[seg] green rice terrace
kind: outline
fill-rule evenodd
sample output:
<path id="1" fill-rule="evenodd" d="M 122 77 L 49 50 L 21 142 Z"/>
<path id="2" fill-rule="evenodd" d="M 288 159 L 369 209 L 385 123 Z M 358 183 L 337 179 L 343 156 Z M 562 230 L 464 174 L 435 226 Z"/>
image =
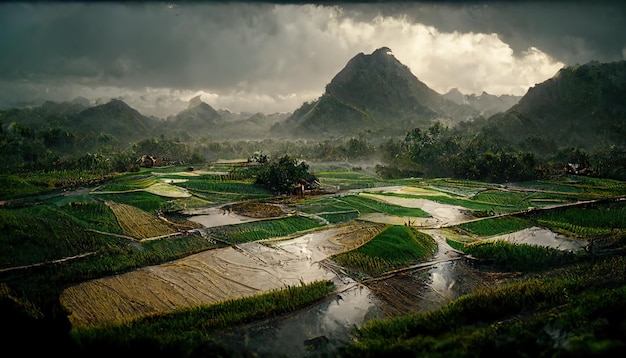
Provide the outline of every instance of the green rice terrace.
<path id="1" fill-rule="evenodd" d="M 23 341 L 24 337 L 45 336 L 47 344 L 64 347 L 68 355 L 109 354 L 192 357 L 207 356 L 321 356 L 370 357 L 386 355 L 444 357 L 484 356 L 488 354 L 522 356 L 612 356 L 626 352 L 626 182 L 578 176 L 564 176 L 553 180 L 497 184 L 448 179 L 383 180 L 368 174 L 344 170 L 315 173 L 321 187 L 304 195 L 275 194 L 258 184 L 242 170 L 207 168 L 152 168 L 103 178 L 85 173 L 33 173 L 22 176 L 0 174 L 0 246 L 0 289 L 5 339 Z M 347 323 L 338 334 L 323 330 L 323 319 Z M 305 322 L 310 329 L 294 331 L 291 321 Z M 273 331 L 272 346 L 263 332 Z"/>

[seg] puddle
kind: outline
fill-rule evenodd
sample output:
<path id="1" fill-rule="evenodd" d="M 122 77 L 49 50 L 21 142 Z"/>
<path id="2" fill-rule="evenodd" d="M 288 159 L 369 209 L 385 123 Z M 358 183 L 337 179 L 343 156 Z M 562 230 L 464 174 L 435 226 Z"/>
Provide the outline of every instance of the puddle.
<path id="1" fill-rule="evenodd" d="M 548 247 L 560 250 L 574 252 L 583 251 L 588 244 L 586 241 L 573 239 L 544 228 L 536 227 L 532 227 L 523 230 L 508 234 L 500 235 L 492 237 L 486 240 L 504 240 L 516 244 L 522 244 L 535 245 L 544 247 Z"/>
<path id="2" fill-rule="evenodd" d="M 474 218 L 468 214 L 468 210 L 460 206 L 457 206 L 440 203 L 426 199 L 418 199 L 412 198 L 394 197 L 382 195 L 370 194 L 366 194 L 379 200 L 387 202 L 394 205 L 411 208 L 419 208 L 427 212 L 434 218 L 438 220 L 443 224 L 447 225 L 451 225 L 463 222 Z"/>
<path id="3" fill-rule="evenodd" d="M 400 225 L 406 225 L 410 222 L 410 226 L 419 227 L 430 227 L 439 226 L 442 222 L 434 218 L 405 217 L 401 216 L 396 216 L 383 213 L 369 213 L 369 214 L 360 215 L 359 219 L 372 222 L 385 224 Z"/>
<path id="4" fill-rule="evenodd" d="M 183 183 L 188 182 L 188 179 L 176 179 L 167 178 L 163 179 L 159 179 L 164 183 L 170 184 Z"/>
<path id="5" fill-rule="evenodd" d="M 226 210 L 216 207 L 196 211 L 196 215 L 189 217 L 188 220 L 198 223 L 208 228 L 212 227 L 256 221 L 261 220 L 258 218 L 254 218 L 238 215 Z"/>
<path id="6" fill-rule="evenodd" d="M 279 318 L 262 321 L 232 329 L 217 337 L 219 341 L 235 351 L 239 356 L 272 357 L 320 357 L 335 356 L 337 351 L 351 341 L 354 327 L 360 326 L 370 319 L 384 317 L 380 307 L 380 302 L 366 286 L 352 284 L 352 287 L 344 291 L 336 297 L 316 305 Z M 336 282 L 339 288 L 343 285 Z"/>

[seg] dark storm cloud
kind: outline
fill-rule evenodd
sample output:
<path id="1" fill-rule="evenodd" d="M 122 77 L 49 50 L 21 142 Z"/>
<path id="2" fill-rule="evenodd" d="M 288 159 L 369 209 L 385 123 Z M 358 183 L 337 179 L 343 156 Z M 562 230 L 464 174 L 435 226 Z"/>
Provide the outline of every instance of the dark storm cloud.
<path id="1" fill-rule="evenodd" d="M 371 18 L 380 14 L 387 16 L 403 13 L 413 21 L 432 26 L 443 32 L 466 32 L 495 33 L 517 53 L 521 53 L 531 47 L 535 47 L 557 59 L 567 64 L 586 63 L 593 60 L 607 62 L 623 60 L 626 54 L 626 1 L 590 1 L 485 1 L 401 2 L 389 5 L 379 4 L 374 7 L 363 4 L 352 4 L 347 7 L 354 9 L 353 14 L 364 19 Z"/>
<path id="2" fill-rule="evenodd" d="M 221 104 L 246 103 L 247 111 L 258 103 L 265 106 L 293 110 L 301 101 L 314 99 L 322 93 L 325 85 L 357 52 L 368 52 L 391 43 L 394 53 L 406 55 L 400 60 L 416 69 L 414 50 L 408 46 L 422 46 L 415 39 L 422 28 L 413 27 L 407 38 L 395 32 L 404 27 L 420 24 L 432 27 L 437 36 L 446 36 L 430 43 L 441 51 L 455 46 L 455 39 L 446 34 L 495 33 L 531 71 L 540 62 L 524 60 L 527 50 L 534 47 L 567 64 L 584 63 L 592 60 L 609 61 L 622 59 L 625 47 L 626 20 L 625 7 L 617 3 L 521 2 L 401 2 L 380 2 L 367 3 L 337 2 L 335 6 L 319 3 L 223 2 L 57 2 L 13 2 L 0 4 L 0 99 L 6 101 L 48 96 L 56 100 L 88 92 L 93 96 L 122 96 L 126 99 L 137 98 L 138 103 L 154 103 L 155 109 L 176 101 L 179 105 L 199 90 Z M 465 88 L 473 91 L 485 86 L 484 80 L 493 80 L 485 74 L 482 78 L 467 78 Z M 464 65 L 474 67 L 486 59 L 476 56 Z M 440 58 L 427 58 L 426 62 L 450 67 Z M 391 24 L 380 22 L 380 16 L 394 18 Z M 499 51 L 497 62 L 504 63 L 505 52 Z M 458 68 L 454 79 L 463 80 L 458 74 L 468 72 Z M 430 75 L 435 89 L 439 77 Z M 452 85 L 439 83 L 439 88 L 444 90 Z M 438 52 L 425 47 L 422 52 Z M 474 40 L 464 37 L 466 44 Z M 508 61 L 514 66 L 520 62 Z"/>
<path id="3" fill-rule="evenodd" d="M 217 86 L 240 79 L 249 68 L 254 68 L 261 59 L 254 57 L 258 45 L 250 42 L 276 31 L 275 20 L 267 16 L 271 6 L 239 4 L 235 7 L 231 6 L 191 4 L 187 6 L 169 6 L 165 3 L 130 4 L 88 3 L 55 3 L 51 5 L 36 3 L 15 3 L 2 6 L 0 18 L 3 33 L 0 37 L 0 48 L 9 49 L 0 61 L 0 75 L 4 78 L 37 78 L 49 76 L 62 76 L 93 81 L 99 84 L 116 84 L 122 81 L 127 85 L 156 86 L 166 84 L 170 86 L 197 86 L 212 82 Z"/>

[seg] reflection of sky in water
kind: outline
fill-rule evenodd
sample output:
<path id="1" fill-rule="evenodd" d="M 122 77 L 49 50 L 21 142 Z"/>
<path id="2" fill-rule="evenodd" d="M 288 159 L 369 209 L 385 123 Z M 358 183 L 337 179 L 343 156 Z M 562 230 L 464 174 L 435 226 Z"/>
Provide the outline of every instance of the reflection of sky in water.
<path id="1" fill-rule="evenodd" d="M 351 340 L 350 334 L 355 326 L 360 326 L 368 320 L 374 318 L 382 317 L 378 301 L 366 287 L 358 286 L 341 293 L 338 297 L 278 319 L 266 321 L 238 328 L 231 332 L 227 333 L 219 339 L 238 351 L 249 353 L 253 352 L 262 357 L 276 356 L 299 357 L 313 357 L 329 355 Z"/>
<path id="2" fill-rule="evenodd" d="M 213 227 L 227 225 L 236 224 L 253 221 L 258 221 L 258 218 L 251 218 L 243 216 L 238 215 L 228 211 L 217 208 L 211 208 L 210 210 L 206 210 L 205 214 L 193 216 L 188 219 L 188 220 L 199 223 L 205 227 Z"/>

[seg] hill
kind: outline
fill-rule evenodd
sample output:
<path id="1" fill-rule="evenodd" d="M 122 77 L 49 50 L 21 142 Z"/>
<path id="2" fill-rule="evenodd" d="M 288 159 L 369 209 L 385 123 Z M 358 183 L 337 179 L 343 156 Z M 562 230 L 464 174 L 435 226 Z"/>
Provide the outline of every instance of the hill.
<path id="1" fill-rule="evenodd" d="M 189 101 L 189 108 L 175 115 L 167 118 L 165 127 L 169 135 L 175 135 L 179 134 L 193 138 L 206 138 L 218 140 L 227 139 L 264 139 L 270 137 L 270 130 L 271 126 L 278 122 L 286 119 L 291 114 L 287 113 L 276 113 L 267 115 L 259 112 L 255 113 L 233 113 L 227 110 L 220 109 L 216 110 L 208 104 L 202 101 L 198 95 Z"/>
<path id="2" fill-rule="evenodd" d="M 113 99 L 108 103 L 88 108 L 69 118 L 65 122 L 63 126 L 66 129 L 80 136 L 108 134 L 117 140 L 123 143 L 129 143 L 156 135 L 160 124 L 157 120 L 145 116 L 122 101 L 117 99 Z"/>
<path id="3" fill-rule="evenodd" d="M 522 97 L 518 103 L 505 112 L 494 115 L 485 122 L 475 123 L 483 132 L 521 146 L 527 146 L 531 143 L 540 143 L 554 147 L 577 147 L 589 150 L 626 145 L 626 61 L 608 63 L 591 62 L 587 64 L 563 68 L 552 78 L 529 89 L 526 95 Z"/>
<path id="4" fill-rule="evenodd" d="M 443 96 L 447 99 L 459 104 L 467 105 L 475 109 L 484 117 L 489 117 L 497 113 L 503 112 L 509 109 L 514 105 L 518 103 L 522 96 L 508 95 L 506 94 L 497 96 L 484 92 L 480 95 L 470 94 L 462 94 L 457 88 L 453 88 L 445 94 Z"/>
<path id="5" fill-rule="evenodd" d="M 300 137 L 323 137 L 355 134 L 359 131 L 370 130 L 383 134 L 404 135 L 409 130 L 416 127 L 426 128 L 437 120 L 451 125 L 478 115 L 478 111 L 466 105 L 454 103 L 433 90 L 414 76 L 408 68 L 394 57 L 389 48 L 383 47 L 368 55 L 360 53 L 351 59 L 326 87 L 325 93 L 313 103 L 305 103 L 299 108 L 284 122 L 273 127 L 273 134 L 294 135 Z"/>
<path id="6" fill-rule="evenodd" d="M 166 127 L 168 131 L 173 131 L 188 134 L 193 137 L 200 137 L 211 131 L 215 131 L 216 127 L 221 125 L 225 122 L 222 117 L 215 109 L 205 102 L 201 101 L 200 96 L 196 96 L 190 100 L 188 108 L 173 116 L 168 117 L 166 121 Z"/>

